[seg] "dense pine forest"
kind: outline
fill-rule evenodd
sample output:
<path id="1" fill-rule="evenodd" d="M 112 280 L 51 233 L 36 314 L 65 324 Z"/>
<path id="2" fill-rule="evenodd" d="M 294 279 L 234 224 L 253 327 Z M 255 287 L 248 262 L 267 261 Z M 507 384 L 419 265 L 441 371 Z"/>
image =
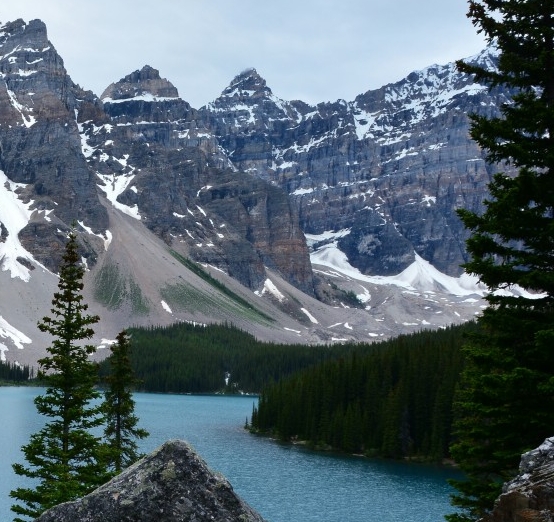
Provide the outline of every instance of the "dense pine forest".
<path id="1" fill-rule="evenodd" d="M 28 366 L 22 366 L 17 364 L 0 361 L 0 383 L 24 383 L 28 381 L 34 377 L 34 373 L 33 369 Z"/>
<path id="2" fill-rule="evenodd" d="M 402 336 L 380 344 L 365 354 L 353 351 L 341 358 L 327 361 L 266 386 L 261 395 L 258 408 L 254 409 L 251 423 L 253 431 L 270 434 L 284 441 L 303 440 L 316 447 L 397 458 L 411 457 L 438 461 L 448 456 L 448 447 L 451 442 L 452 408 L 454 393 L 463 364 L 462 346 L 466 334 L 475 329 L 472 323 L 435 332 L 427 331 Z"/>
<path id="3" fill-rule="evenodd" d="M 259 393 L 265 385 L 329 358 L 336 358 L 354 349 L 354 346 L 313 347 L 304 345 L 284 345 L 260 342 L 248 333 L 230 325 L 216 325 L 202 326 L 184 323 L 166 327 L 134 328 L 128 330 L 131 340 L 131 356 L 134 373 L 140 381 L 138 388 L 148 392 L 193 393 L 236 392 Z M 101 375 L 107 372 L 105 362 L 100 367 Z"/>

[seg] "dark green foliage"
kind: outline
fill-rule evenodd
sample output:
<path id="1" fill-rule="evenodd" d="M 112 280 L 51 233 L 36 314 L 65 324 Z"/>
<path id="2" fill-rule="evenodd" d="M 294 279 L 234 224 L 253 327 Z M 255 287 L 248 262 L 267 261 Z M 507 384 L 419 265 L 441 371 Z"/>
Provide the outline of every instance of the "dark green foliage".
<path id="1" fill-rule="evenodd" d="M 107 360 L 111 371 L 105 380 L 107 384 L 107 389 L 105 393 L 104 409 L 106 417 L 105 437 L 111 451 L 114 470 L 119 473 L 123 469 L 136 461 L 140 457 L 136 440 L 149 436 L 147 431 L 137 427 L 138 418 L 134 413 L 135 404 L 131 392 L 132 388 L 139 382 L 135 377 L 132 369 L 130 355 L 130 341 L 127 332 L 123 331 L 118 334 L 116 344 L 111 346 L 111 355 Z"/>
<path id="2" fill-rule="evenodd" d="M 342 346 L 328 347 L 312 347 L 304 345 L 282 345 L 260 342 L 251 335 L 227 324 L 205 326 L 182 323 L 167 327 L 137 328 L 130 329 L 133 371 L 141 382 L 140 389 L 150 392 L 199 393 L 223 391 L 230 394 L 239 391 L 257 393 L 269 382 L 325 359 L 346 353 L 350 348 Z M 102 363 L 101 374 L 108 373 L 107 363 Z M 225 380 L 227 374 L 231 374 L 227 386 Z"/>
<path id="3" fill-rule="evenodd" d="M 14 363 L 11 363 L 0 361 L 0 382 L 21 383 L 25 383 L 30 379 L 34 379 L 34 370 L 27 365 L 23 366 L 18 365 Z"/>
<path id="4" fill-rule="evenodd" d="M 253 429 L 260 432 L 271 433 L 286 441 L 296 438 L 308 441 L 315 447 L 330 447 L 352 453 L 362 453 L 396 458 L 411 457 L 439 460 L 448 455 L 452 417 L 451 409 L 454 391 L 462 365 L 461 346 L 464 334 L 474 328 L 472 324 L 433 332 L 427 331 L 400 337 L 359 351 L 355 350 L 339 359 L 327 361 L 268 386 L 262 392 L 257 410 L 253 413 L 251 423 Z"/>
<path id="5" fill-rule="evenodd" d="M 463 210 L 459 214 L 472 235 L 467 244 L 471 259 L 463 268 L 477 276 L 494 291 L 516 285 L 543 295 L 537 300 L 497 293 L 488 297 L 489 306 L 479 321 L 482 327 L 465 348 L 467 362 L 456 403 L 456 441 L 452 448 L 452 454 L 468 477 L 467 481 L 454 483 L 460 493 L 453 498 L 453 504 L 463 508 L 463 512 L 447 516 L 450 521 L 469 521 L 479 519 L 490 511 L 504 481 L 516 473 L 521 453 L 536 446 L 552 433 L 554 422 L 554 354 L 552 350 L 554 331 L 554 0 L 483 1 L 470 1 L 469 17 L 489 41 L 495 41 L 501 53 L 498 72 L 491 72 L 462 63 L 457 64 L 461 70 L 475 74 L 477 78 L 493 87 L 505 86 L 515 91 L 512 102 L 502 107 L 502 116 L 498 118 L 473 117 L 472 136 L 487 152 L 490 162 L 506 162 L 519 170 L 515 177 L 497 174 L 489 186 L 491 197 L 482 216 Z"/>
<path id="6" fill-rule="evenodd" d="M 60 271 L 58 290 L 54 295 L 50 317 L 44 317 L 38 325 L 42 331 L 50 333 L 54 339 L 47 350 L 48 356 L 40 360 L 40 376 L 47 387 L 45 393 L 34 400 L 38 412 L 47 417 L 48 421 L 40 431 L 32 435 L 29 443 L 21 447 L 28 465 L 14 464 L 15 473 L 36 480 L 35 488 L 19 488 L 11 492 L 11 496 L 21 502 L 11 507 L 16 514 L 36 519 L 44 510 L 53 506 L 82 496 L 104 482 L 107 477 L 104 459 L 104 448 L 99 439 L 89 431 L 101 425 L 103 419 L 95 386 L 97 378 L 96 365 L 90 362 L 89 357 L 95 350 L 94 346 L 82 344 L 93 335 L 92 325 L 98 321 L 98 316 L 86 315 L 87 305 L 82 302 L 82 279 L 84 271 L 80 264 L 75 233 L 71 231 Z"/>

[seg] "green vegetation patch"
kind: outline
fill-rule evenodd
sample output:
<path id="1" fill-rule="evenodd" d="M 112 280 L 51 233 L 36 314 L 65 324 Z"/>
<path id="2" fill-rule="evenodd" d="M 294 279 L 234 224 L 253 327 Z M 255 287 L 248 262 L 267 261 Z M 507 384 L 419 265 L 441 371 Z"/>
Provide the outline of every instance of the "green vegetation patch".
<path id="1" fill-rule="evenodd" d="M 133 313 L 137 315 L 147 315 L 150 310 L 150 304 L 148 300 L 143 295 L 140 286 L 131 278 L 129 281 L 129 296 L 131 303 Z"/>
<path id="2" fill-rule="evenodd" d="M 110 310 L 114 310 L 120 308 L 124 302 L 126 291 L 126 284 L 125 279 L 121 274 L 118 266 L 114 264 L 105 264 L 99 271 L 96 276 L 94 282 L 94 299 Z"/>
<path id="3" fill-rule="evenodd" d="M 172 250 L 170 250 L 171 255 L 191 271 L 220 292 L 234 303 L 234 312 L 239 311 L 244 316 L 262 323 L 262 324 L 273 323 L 274 319 L 255 307 L 249 302 L 231 290 L 225 285 L 206 272 L 201 266 L 187 258 Z"/>
<path id="4" fill-rule="evenodd" d="M 137 315 L 145 315 L 149 313 L 150 309 L 150 303 L 143 295 L 140 287 L 132 277 L 125 277 L 116 264 L 105 264 L 99 271 L 96 276 L 94 282 L 94 298 L 100 303 L 110 310 L 115 310 L 121 308 L 128 299 L 132 308 L 133 313 Z"/>

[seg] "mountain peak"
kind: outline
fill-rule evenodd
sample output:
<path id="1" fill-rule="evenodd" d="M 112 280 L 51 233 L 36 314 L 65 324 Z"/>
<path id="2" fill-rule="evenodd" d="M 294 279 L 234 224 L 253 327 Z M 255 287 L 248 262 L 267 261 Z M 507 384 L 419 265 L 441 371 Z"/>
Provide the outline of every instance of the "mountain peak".
<path id="1" fill-rule="evenodd" d="M 10 49 L 4 49 L 3 56 L 7 55 L 6 51 L 11 51 L 17 48 L 17 46 L 26 46 L 26 50 L 31 48 L 33 51 L 44 50 L 51 46 L 47 36 L 47 29 L 45 23 L 38 19 L 35 19 L 27 23 L 22 19 L 18 19 L 0 26 L 0 46 L 7 44 Z"/>
<path id="2" fill-rule="evenodd" d="M 265 79 L 261 77 L 255 68 L 250 68 L 243 70 L 239 75 L 235 76 L 227 88 L 222 92 L 222 96 L 229 97 L 249 97 L 255 95 L 271 95 L 272 93 L 271 89 L 267 86 Z"/>
<path id="3" fill-rule="evenodd" d="M 107 87 L 100 97 L 104 102 L 129 100 L 135 98 L 149 96 L 155 98 L 178 98 L 178 92 L 175 86 L 165 78 L 161 78 L 158 70 L 146 64 L 142 69 L 133 72 L 116 82 Z"/>

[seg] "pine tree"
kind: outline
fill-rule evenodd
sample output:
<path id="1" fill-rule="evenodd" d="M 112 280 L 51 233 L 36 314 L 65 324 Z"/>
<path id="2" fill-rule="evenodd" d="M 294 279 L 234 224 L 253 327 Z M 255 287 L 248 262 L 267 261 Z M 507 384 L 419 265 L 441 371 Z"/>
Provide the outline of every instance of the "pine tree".
<path id="1" fill-rule="evenodd" d="M 111 346 L 111 355 L 108 360 L 112 371 L 106 378 L 108 388 L 105 393 L 105 400 L 104 405 L 107 423 L 106 424 L 105 435 L 112 453 L 113 467 L 117 473 L 134 462 L 140 457 L 137 447 L 136 439 L 142 439 L 149 435 L 147 431 L 137 427 L 138 418 L 134 413 L 135 404 L 132 395 L 131 390 L 139 381 L 135 378 L 131 364 L 130 353 L 130 339 L 125 330 L 118 334 L 116 343 Z"/>
<path id="2" fill-rule="evenodd" d="M 516 473 L 521 453 L 540 444 L 545 437 L 552 435 L 554 423 L 554 354 L 552 350 L 554 331 L 554 0 L 483 0 L 470 2 L 469 16 L 473 22 L 500 51 L 498 70 L 491 71 L 459 62 L 458 67 L 493 87 L 504 86 L 515 92 L 512 101 L 501 107 L 501 116 L 494 118 L 473 116 L 472 136 L 488 153 L 489 161 L 514 166 L 518 175 L 496 174 L 489 186 L 491 196 L 482 216 L 463 210 L 459 215 L 472 234 L 467 244 L 471 259 L 464 267 L 494 291 L 487 298 L 489 304 L 479 321 L 481 331 L 473 335 L 465 348 L 466 364 L 456 402 L 456 441 L 450 450 L 469 480 L 453 482 L 460 493 L 453 497 L 453 504 L 462 508 L 462 512 L 447 516 L 449 521 L 476 520 L 490 511 L 504 481 Z M 518 285 L 537 294 L 533 299 L 497 291 Z"/>
<path id="3" fill-rule="evenodd" d="M 9 494 L 21 503 L 11 507 L 15 514 L 35 518 L 50 507 L 85 495 L 106 480 L 107 475 L 104 457 L 105 448 L 100 439 L 90 431 L 102 425 L 101 403 L 97 401 L 99 394 L 95 389 L 97 378 L 96 365 L 88 358 L 95 350 L 94 346 L 82 344 L 94 334 L 91 326 L 99 320 L 97 316 L 85 314 L 88 307 L 83 301 L 82 291 L 84 270 L 80 262 L 76 234 L 71 230 L 59 274 L 58 292 L 54 293 L 50 317 L 44 317 L 38 325 L 39 329 L 52 335 L 53 340 L 46 357 L 39 360 L 40 374 L 46 385 L 46 392 L 35 399 L 37 411 L 48 418 L 44 427 L 30 437 L 29 443 L 23 446 L 22 450 L 28 465 L 13 464 L 15 473 L 35 480 L 37 485 L 33 488 L 18 488 Z M 15 522 L 25 520 L 17 517 Z"/>

